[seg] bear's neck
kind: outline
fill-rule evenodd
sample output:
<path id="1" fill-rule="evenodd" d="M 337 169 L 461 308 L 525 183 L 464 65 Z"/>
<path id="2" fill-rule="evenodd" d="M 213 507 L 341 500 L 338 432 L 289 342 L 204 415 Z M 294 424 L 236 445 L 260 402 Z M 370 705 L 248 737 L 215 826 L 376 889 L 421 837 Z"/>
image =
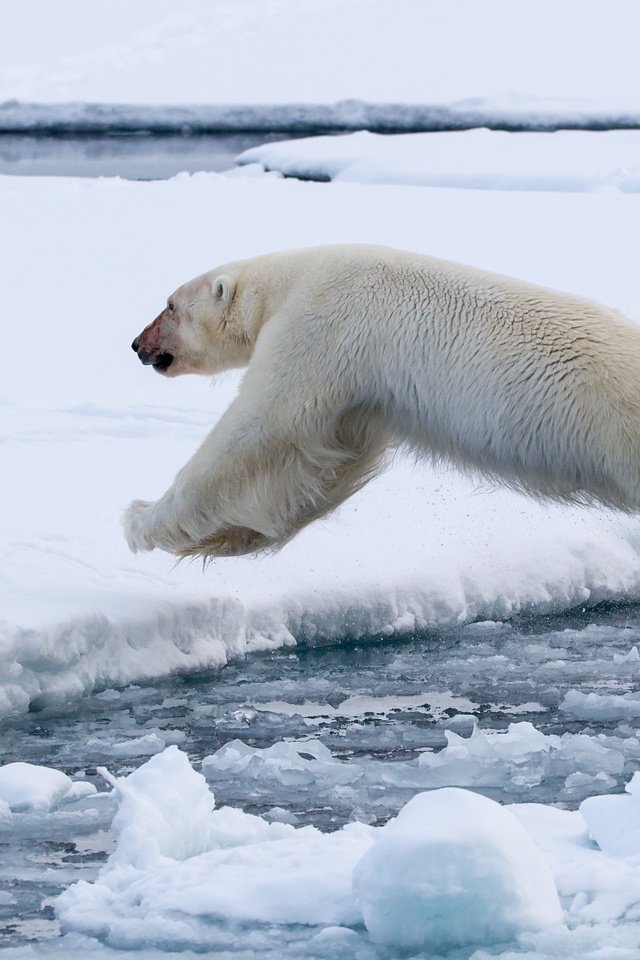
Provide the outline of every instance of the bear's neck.
<path id="1" fill-rule="evenodd" d="M 299 268 L 275 254 L 258 258 L 246 266 L 250 268 L 244 272 L 235 297 L 235 306 L 242 321 L 248 342 L 253 346 L 265 323 L 279 311 L 286 300 L 290 298 L 292 290 L 299 280 Z"/>

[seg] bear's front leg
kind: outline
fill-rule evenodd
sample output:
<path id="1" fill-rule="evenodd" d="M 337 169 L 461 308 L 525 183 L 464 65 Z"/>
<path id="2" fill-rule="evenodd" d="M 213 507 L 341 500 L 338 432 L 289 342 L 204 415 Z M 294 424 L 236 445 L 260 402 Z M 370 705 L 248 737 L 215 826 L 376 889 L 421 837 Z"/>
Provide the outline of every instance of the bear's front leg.
<path id="1" fill-rule="evenodd" d="M 133 502 L 124 515 L 125 538 L 133 551 L 159 548 L 178 556 L 237 556 L 282 546 L 306 524 L 328 513 L 349 497 L 381 469 L 388 441 L 381 422 L 374 411 L 360 407 L 344 413 L 339 419 L 326 417 L 320 403 L 310 408 L 287 402 L 288 392 L 269 390 L 269 384 L 253 383 L 247 375 L 237 398 L 176 478 L 169 490 L 156 503 Z M 257 412 L 255 396 L 262 400 Z"/>
<path id="2" fill-rule="evenodd" d="M 238 527 L 229 527 L 203 541 L 195 543 L 184 541 L 176 542 L 170 551 L 183 558 L 199 556 L 208 558 L 240 556 L 268 548 L 272 544 L 268 538 L 254 530 Z M 131 503 L 124 513 L 123 522 L 125 538 L 130 549 L 134 553 L 154 550 L 156 546 L 167 550 L 166 529 L 163 536 L 158 526 L 158 512 L 156 504 L 147 501 L 137 500 Z"/>
<path id="3" fill-rule="evenodd" d="M 148 543 L 144 531 L 144 517 L 147 510 L 151 504 L 147 501 L 139 500 L 134 500 L 124 511 L 122 517 L 122 525 L 126 542 L 132 552 L 135 553 L 142 550 L 148 550 L 153 549 L 152 545 Z"/>
<path id="4" fill-rule="evenodd" d="M 194 531 L 188 529 L 187 518 L 198 525 L 198 514 L 188 502 L 190 498 L 185 496 L 183 485 L 177 477 L 175 484 L 157 501 L 151 502 L 136 499 L 125 509 L 122 521 L 125 538 L 129 547 L 134 553 L 148 551 L 159 548 L 174 554 L 181 554 L 193 547 L 198 538 Z"/>
<path id="5" fill-rule="evenodd" d="M 245 416 L 237 399 L 191 459 L 177 475 L 172 485 L 158 501 L 134 500 L 125 511 L 122 520 L 126 542 L 133 552 L 148 551 L 159 548 L 178 556 L 204 555 L 203 542 L 210 544 L 207 555 L 229 556 L 252 552 L 263 547 L 268 539 L 245 522 L 244 514 L 239 521 L 234 505 L 246 483 L 247 474 L 252 472 L 247 463 L 260 462 L 261 431 L 255 428 L 255 418 Z"/>
<path id="6" fill-rule="evenodd" d="M 135 500 L 124 511 L 122 522 L 125 538 L 130 550 L 134 553 L 153 550 L 158 545 L 153 537 L 154 523 L 153 503 L 141 500 Z"/>

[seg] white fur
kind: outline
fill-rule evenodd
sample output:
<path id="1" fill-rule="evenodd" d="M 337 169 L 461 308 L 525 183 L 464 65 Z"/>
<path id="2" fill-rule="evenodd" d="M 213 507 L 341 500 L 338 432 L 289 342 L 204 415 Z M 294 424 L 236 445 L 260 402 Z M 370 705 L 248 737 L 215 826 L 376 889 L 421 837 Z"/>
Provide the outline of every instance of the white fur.
<path id="1" fill-rule="evenodd" d="M 249 364 L 239 395 L 162 498 L 152 505 L 136 500 L 124 515 L 125 534 L 132 551 L 161 548 L 177 555 L 225 556 L 281 546 L 306 524 L 332 510 L 383 468 L 386 450 L 401 444 L 538 496 L 581 502 L 597 501 L 626 511 L 640 508 L 640 329 L 612 310 L 582 299 L 450 262 L 381 247 L 346 245 L 279 253 L 225 265 L 183 286 L 170 299 L 170 306 L 140 336 L 176 357 L 166 373 L 205 372 Z"/>

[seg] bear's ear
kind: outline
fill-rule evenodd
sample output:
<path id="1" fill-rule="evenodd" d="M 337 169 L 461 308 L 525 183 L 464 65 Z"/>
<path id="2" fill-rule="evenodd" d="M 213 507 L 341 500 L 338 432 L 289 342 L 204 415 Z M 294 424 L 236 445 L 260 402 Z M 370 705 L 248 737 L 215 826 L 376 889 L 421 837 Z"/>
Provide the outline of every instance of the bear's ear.
<path id="1" fill-rule="evenodd" d="M 231 301 L 235 288 L 235 284 L 231 277 L 227 275 L 218 275 L 213 280 L 211 285 L 212 295 L 215 302 L 226 305 Z"/>

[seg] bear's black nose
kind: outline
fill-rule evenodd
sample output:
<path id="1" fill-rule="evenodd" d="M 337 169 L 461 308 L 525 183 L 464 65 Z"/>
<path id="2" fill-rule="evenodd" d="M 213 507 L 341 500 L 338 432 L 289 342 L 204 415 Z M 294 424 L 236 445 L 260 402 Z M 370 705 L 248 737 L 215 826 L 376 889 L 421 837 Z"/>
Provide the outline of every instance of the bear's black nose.
<path id="1" fill-rule="evenodd" d="M 138 338 L 135 338 L 132 343 L 131 346 L 134 352 L 138 353 Z"/>

